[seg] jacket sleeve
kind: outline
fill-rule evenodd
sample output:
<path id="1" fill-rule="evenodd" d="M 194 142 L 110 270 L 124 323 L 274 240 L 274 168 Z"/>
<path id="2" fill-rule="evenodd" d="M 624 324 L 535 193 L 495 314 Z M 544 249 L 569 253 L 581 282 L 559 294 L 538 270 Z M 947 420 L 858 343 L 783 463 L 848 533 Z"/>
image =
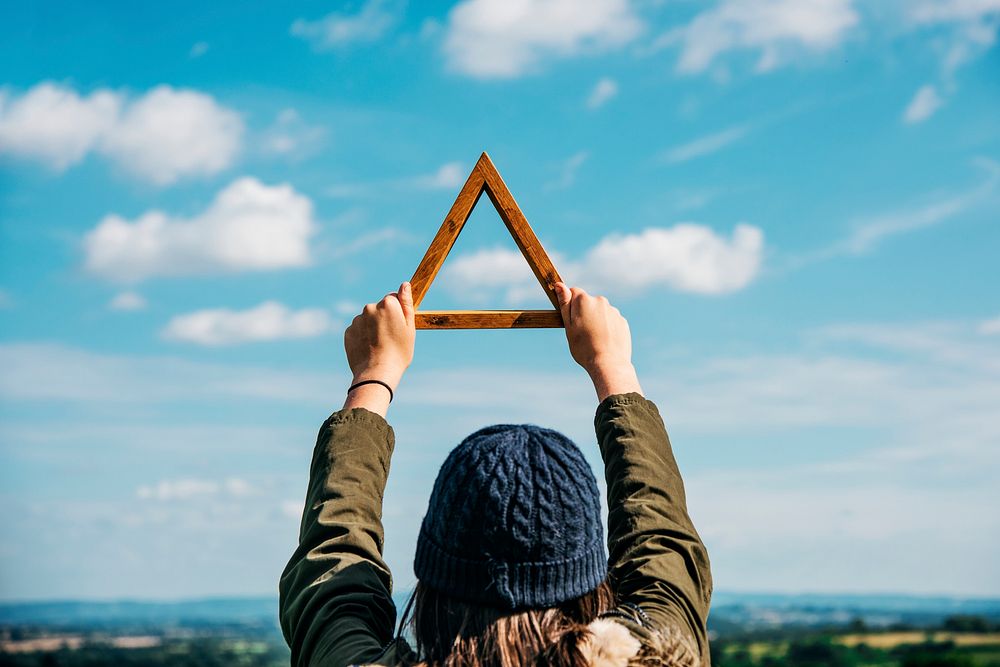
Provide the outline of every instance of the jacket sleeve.
<path id="1" fill-rule="evenodd" d="M 598 406 L 595 425 L 606 473 L 609 516 L 609 571 L 620 605 L 639 626 L 655 632 L 677 629 L 695 641 L 703 665 L 710 664 L 706 626 L 712 590 L 712 582 L 707 552 L 687 512 L 684 487 L 663 422 L 654 403 L 635 393 L 611 395 Z"/>
<path id="2" fill-rule="evenodd" d="M 312 460 L 308 490 L 300 528 L 299 543 L 281 577 L 279 585 L 279 613 L 282 632 L 291 649 L 291 667 L 333 667 L 374 660 L 392 639 L 396 610 L 391 597 L 391 574 L 383 559 L 382 501 L 394 443 L 394 432 L 383 418 L 362 408 L 337 411 L 321 427 Z"/>

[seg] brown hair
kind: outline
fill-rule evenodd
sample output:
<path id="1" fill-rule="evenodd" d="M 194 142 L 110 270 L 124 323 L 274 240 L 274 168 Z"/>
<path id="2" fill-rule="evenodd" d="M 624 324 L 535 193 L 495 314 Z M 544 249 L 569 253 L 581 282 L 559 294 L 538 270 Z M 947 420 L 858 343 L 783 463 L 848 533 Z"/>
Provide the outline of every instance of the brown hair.
<path id="1" fill-rule="evenodd" d="M 558 667 L 585 667 L 588 663 L 580 648 L 581 641 L 588 636 L 587 625 L 601 614 L 613 608 L 615 601 L 612 587 L 605 580 L 592 591 L 582 596 L 549 608 L 508 611 L 461 601 L 418 583 L 400 622 L 401 630 L 408 626 L 415 636 L 417 654 L 425 667 L 521 667 L 527 665 L 550 665 Z"/>

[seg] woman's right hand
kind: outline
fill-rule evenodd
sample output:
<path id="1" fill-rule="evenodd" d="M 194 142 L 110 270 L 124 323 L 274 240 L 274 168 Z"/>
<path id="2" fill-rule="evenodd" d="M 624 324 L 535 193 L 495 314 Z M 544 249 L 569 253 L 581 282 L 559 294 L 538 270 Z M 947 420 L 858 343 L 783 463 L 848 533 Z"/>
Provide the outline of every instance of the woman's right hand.
<path id="1" fill-rule="evenodd" d="M 627 320 L 603 296 L 592 296 L 579 287 L 571 288 L 560 282 L 554 286 L 563 319 L 570 351 L 574 360 L 587 371 L 593 382 L 600 401 L 612 394 L 634 392 L 642 393 L 635 370 L 631 362 L 631 336 Z"/>

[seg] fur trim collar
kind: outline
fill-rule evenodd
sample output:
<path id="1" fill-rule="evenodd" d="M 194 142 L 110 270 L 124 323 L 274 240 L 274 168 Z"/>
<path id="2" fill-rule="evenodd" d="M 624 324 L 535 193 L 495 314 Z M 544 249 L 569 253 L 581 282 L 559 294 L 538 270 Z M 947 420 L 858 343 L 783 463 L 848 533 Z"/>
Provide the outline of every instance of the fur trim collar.
<path id="1" fill-rule="evenodd" d="M 659 666 L 682 667 L 697 667 L 700 663 L 697 652 L 691 646 L 689 641 L 677 628 L 670 628 L 650 634 L 642 643 L 624 626 L 610 619 L 598 619 L 587 626 L 589 633 L 580 648 L 591 667 L 648 667 Z"/>

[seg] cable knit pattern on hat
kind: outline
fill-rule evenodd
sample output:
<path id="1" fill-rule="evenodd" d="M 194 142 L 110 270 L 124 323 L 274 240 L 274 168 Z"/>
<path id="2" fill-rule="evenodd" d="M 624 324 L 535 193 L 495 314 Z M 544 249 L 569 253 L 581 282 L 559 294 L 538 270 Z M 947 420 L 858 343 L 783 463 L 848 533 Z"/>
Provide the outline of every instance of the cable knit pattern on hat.
<path id="1" fill-rule="evenodd" d="M 426 585 L 463 600 L 506 609 L 547 607 L 583 595 L 596 587 L 608 575 L 597 481 L 577 445 L 556 431 L 532 425 L 494 425 L 473 433 L 449 454 L 438 475 L 420 531 L 414 565 L 415 576 Z"/>

